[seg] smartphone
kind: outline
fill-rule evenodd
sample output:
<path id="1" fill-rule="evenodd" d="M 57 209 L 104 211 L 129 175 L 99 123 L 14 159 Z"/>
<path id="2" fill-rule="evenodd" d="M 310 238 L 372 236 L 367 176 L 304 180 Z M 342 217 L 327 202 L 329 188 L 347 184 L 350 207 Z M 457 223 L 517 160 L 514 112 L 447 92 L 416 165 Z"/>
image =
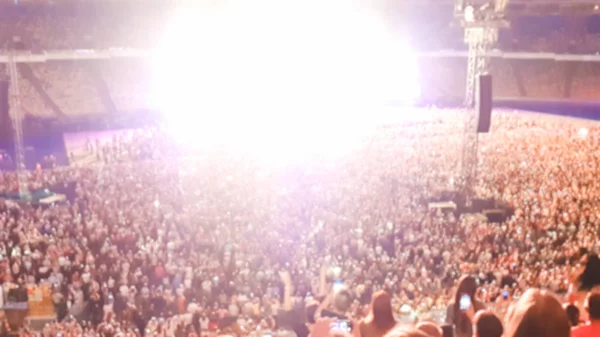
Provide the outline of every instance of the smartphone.
<path id="1" fill-rule="evenodd" d="M 505 290 L 502 292 L 502 296 L 505 300 L 508 299 L 509 295 L 509 292 Z"/>
<path id="2" fill-rule="evenodd" d="M 471 298 L 469 295 L 465 294 L 463 294 L 460 299 L 459 304 L 459 306 L 460 310 L 465 311 L 470 309 L 472 303 L 471 302 Z"/>
<path id="3" fill-rule="evenodd" d="M 348 320 L 338 320 L 332 323 L 331 324 L 331 331 L 338 332 L 348 332 L 346 333 L 352 332 L 352 322 Z"/>
<path id="4" fill-rule="evenodd" d="M 338 292 L 340 290 L 344 288 L 344 283 L 340 280 L 336 280 L 333 284 L 333 290 L 334 292 Z"/>

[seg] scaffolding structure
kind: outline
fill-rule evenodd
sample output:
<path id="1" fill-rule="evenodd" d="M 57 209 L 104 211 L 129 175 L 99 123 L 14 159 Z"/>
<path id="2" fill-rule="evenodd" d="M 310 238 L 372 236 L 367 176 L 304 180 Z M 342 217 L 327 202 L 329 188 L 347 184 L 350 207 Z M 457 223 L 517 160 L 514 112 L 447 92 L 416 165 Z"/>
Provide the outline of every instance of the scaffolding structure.
<path id="1" fill-rule="evenodd" d="M 19 80 L 17 63 L 15 59 L 15 51 L 13 50 L 9 56 L 8 65 L 10 103 L 9 115 L 12 123 L 13 132 L 14 154 L 15 167 L 18 180 L 18 192 L 20 197 L 23 198 L 28 195 L 27 175 L 24 156 L 25 156 L 23 136 L 23 128 L 22 124 L 23 116 L 21 106 L 21 99 L 19 91 L 19 87 L 18 78 Z"/>
<path id="2" fill-rule="evenodd" d="M 499 28 L 508 28 L 508 23 L 504 18 L 503 13 L 495 10 L 476 12 L 476 17 L 470 18 L 467 12 L 472 13 L 478 9 L 460 7 L 460 11 L 457 15 L 460 23 L 464 29 L 464 40 L 468 47 L 468 52 L 466 86 L 464 104 L 465 109 L 464 118 L 464 129 L 461 160 L 461 188 L 469 205 L 472 201 L 477 179 L 479 136 L 477 131 L 478 111 L 475 105 L 475 96 L 477 92 L 477 80 L 479 76 L 489 73 L 490 61 L 489 53 L 495 46 L 498 40 Z"/>

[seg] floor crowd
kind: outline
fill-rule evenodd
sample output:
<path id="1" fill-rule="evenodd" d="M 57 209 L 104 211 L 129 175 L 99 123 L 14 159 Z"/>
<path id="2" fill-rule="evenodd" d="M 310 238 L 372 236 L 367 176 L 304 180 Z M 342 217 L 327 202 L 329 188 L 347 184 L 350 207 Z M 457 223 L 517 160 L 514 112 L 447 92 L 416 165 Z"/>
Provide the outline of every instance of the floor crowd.
<path id="1" fill-rule="evenodd" d="M 111 158 L 106 164 L 31 171 L 28 177 L 30 190 L 76 182 L 76 200 L 44 209 L 4 202 L 0 214 L 0 280 L 7 290 L 16 284 L 48 284 L 53 290 L 53 298 L 60 323 L 47 326 L 44 335 L 163 336 L 225 332 L 246 335 L 257 331 L 285 329 L 297 331 L 297 325 L 306 323 L 303 312 L 316 300 L 327 310 L 327 295 L 341 282 L 347 297 L 345 315 L 359 320 L 367 314 L 372 295 L 382 290 L 390 294 L 390 303 L 398 320 L 443 320 L 460 275 L 471 274 L 478 280 L 477 299 L 500 315 L 529 288 L 542 288 L 563 295 L 577 287 L 574 276 L 584 268 L 587 252 L 598 252 L 598 173 L 600 129 L 594 124 L 505 111 L 495 113 L 492 132 L 481 136 L 476 195 L 501 199 L 515 206 L 515 215 L 504 223 L 490 224 L 474 217 L 427 211 L 426 199 L 458 185 L 462 134 L 461 111 L 429 109 L 417 120 L 382 127 L 364 139 L 352 152 L 336 157 L 313 156 L 312 160 L 274 165 L 229 148 L 188 156 L 173 156 L 161 147 L 165 136 L 156 131 L 127 142 L 115 139 L 104 144 L 90 142 L 89 152 L 102 148 L 100 157 Z M 0 175 L 3 191 L 15 190 L 17 178 L 9 172 Z"/>

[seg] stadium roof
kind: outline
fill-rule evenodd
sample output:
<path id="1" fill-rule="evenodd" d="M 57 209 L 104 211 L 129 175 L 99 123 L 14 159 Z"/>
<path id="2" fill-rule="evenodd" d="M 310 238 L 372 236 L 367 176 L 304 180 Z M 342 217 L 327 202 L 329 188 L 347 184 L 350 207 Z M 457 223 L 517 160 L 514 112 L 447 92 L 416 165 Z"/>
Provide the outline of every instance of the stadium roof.
<path id="1" fill-rule="evenodd" d="M 549 15 L 600 15 L 600 0 L 577 0 L 573 1 L 561 0 L 510 0 L 507 7 L 507 16 L 516 15 L 546 16 Z M 454 6 L 455 1 L 451 0 L 398 0 L 398 5 L 421 6 Z"/>
<path id="2" fill-rule="evenodd" d="M 509 15 L 600 15 L 600 0 L 510 0 L 507 9 Z M 101 3 L 117 5 L 120 4 L 135 4 L 146 5 L 154 3 L 173 4 L 182 3 L 187 1 L 204 2 L 208 5 L 217 3 L 219 0 L 0 0 L 0 4 L 9 5 L 19 4 L 20 5 L 48 5 Z M 424 6 L 454 6 L 455 0 L 365 0 L 368 2 L 375 5 L 379 2 L 385 7 Z M 468 2 L 477 3 L 480 1 L 476 0 Z"/>

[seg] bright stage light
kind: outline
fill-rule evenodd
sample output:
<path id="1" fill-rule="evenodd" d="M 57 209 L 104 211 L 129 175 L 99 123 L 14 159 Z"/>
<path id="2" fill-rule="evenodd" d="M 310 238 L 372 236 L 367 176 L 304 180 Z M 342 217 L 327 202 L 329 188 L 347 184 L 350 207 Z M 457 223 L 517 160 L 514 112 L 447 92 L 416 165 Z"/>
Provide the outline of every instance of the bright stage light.
<path id="1" fill-rule="evenodd" d="M 380 15 L 366 9 L 348 5 L 345 1 L 329 1 L 325 2 L 259 1 L 233 1 L 213 8 L 184 7 L 168 27 L 154 56 L 154 105 L 163 110 L 173 131 L 184 140 L 207 144 L 213 141 L 242 143 L 246 146 L 268 149 L 279 147 L 287 149 L 315 146 L 322 150 L 329 147 L 334 148 L 348 143 L 346 137 L 357 134 L 357 129 L 376 123 L 373 111 L 390 102 L 412 103 L 419 94 L 416 57 L 405 44 L 391 33 Z"/>

